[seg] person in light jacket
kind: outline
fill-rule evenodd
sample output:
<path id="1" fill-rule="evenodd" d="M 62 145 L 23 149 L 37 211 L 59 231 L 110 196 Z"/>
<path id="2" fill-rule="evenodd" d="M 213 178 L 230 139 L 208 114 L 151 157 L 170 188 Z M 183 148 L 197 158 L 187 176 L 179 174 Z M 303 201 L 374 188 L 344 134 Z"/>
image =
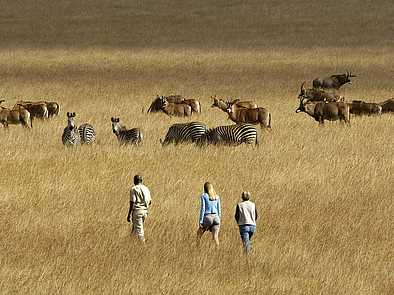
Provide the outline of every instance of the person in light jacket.
<path id="1" fill-rule="evenodd" d="M 204 193 L 200 197 L 200 202 L 199 227 L 197 232 L 197 236 L 198 244 L 205 231 L 209 230 L 212 234 L 212 237 L 218 247 L 219 243 L 219 236 L 221 213 L 221 207 L 220 198 L 215 191 L 212 184 L 207 181 L 204 185 Z"/>
<path id="2" fill-rule="evenodd" d="M 149 189 L 142 183 L 143 181 L 142 176 L 138 175 L 134 175 L 134 186 L 131 187 L 130 194 L 130 205 L 127 217 L 127 221 L 130 222 L 130 216 L 132 223 L 131 233 L 136 234 L 141 241 L 145 242 L 144 229 L 144 222 L 148 214 L 148 210 L 151 203 L 151 195 Z"/>
<path id="3" fill-rule="evenodd" d="M 239 227 L 240 234 L 242 241 L 245 253 L 249 255 L 251 248 L 251 240 L 256 230 L 256 221 L 258 216 L 255 204 L 250 200 L 250 193 L 245 191 L 241 193 L 241 197 L 242 201 L 237 204 L 235 212 L 235 219 Z"/>

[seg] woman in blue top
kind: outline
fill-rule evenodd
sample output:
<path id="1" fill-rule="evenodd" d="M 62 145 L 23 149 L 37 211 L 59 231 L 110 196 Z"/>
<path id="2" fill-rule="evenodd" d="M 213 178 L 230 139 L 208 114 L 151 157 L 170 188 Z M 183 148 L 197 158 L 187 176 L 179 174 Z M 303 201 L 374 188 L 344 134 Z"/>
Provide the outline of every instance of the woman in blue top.
<path id="1" fill-rule="evenodd" d="M 210 230 L 212 234 L 213 239 L 218 246 L 219 244 L 219 232 L 220 226 L 221 210 L 220 197 L 216 193 L 211 183 L 207 182 L 204 185 L 204 193 L 200 196 L 201 202 L 199 220 L 199 228 L 197 232 L 198 244 L 205 231 Z"/>

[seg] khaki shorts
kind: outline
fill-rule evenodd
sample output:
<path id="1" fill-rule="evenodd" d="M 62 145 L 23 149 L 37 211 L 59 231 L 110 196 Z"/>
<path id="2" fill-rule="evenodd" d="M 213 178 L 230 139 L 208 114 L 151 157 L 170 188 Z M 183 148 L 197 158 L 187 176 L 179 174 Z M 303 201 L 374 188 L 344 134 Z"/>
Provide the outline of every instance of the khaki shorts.
<path id="1" fill-rule="evenodd" d="M 208 214 L 204 216 L 202 227 L 203 225 L 203 230 L 206 231 L 208 230 L 212 232 L 218 232 L 220 228 L 220 220 L 218 215 L 216 214 Z"/>

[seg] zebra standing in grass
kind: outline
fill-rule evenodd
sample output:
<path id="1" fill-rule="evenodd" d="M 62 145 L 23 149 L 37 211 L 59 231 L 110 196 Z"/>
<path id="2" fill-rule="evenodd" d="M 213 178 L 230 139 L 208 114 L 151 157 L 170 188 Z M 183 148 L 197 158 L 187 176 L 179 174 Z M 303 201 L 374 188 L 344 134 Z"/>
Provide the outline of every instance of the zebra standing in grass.
<path id="1" fill-rule="evenodd" d="M 238 145 L 243 143 L 248 144 L 258 144 L 257 137 L 257 130 L 253 125 L 249 124 L 236 124 L 238 125 L 221 126 L 207 130 L 204 136 L 203 135 L 199 141 L 199 144 L 219 144 Z"/>
<path id="2" fill-rule="evenodd" d="M 62 141 L 64 145 L 69 146 L 74 146 L 79 145 L 81 144 L 81 140 L 80 135 L 74 121 L 75 113 L 67 112 L 67 126 L 64 130 L 62 136 Z"/>
<path id="3" fill-rule="evenodd" d="M 78 127 L 78 131 L 80 135 L 82 145 L 83 144 L 91 144 L 95 141 L 96 137 L 96 132 L 94 128 L 91 124 L 87 123 L 84 123 Z"/>
<path id="4" fill-rule="evenodd" d="M 141 129 L 137 128 L 128 129 L 123 125 L 119 124 L 120 120 L 121 119 L 112 117 L 111 119 L 112 125 L 112 130 L 115 135 L 116 135 L 118 140 L 120 144 L 132 144 L 137 145 L 141 143 L 143 139 L 143 135 Z"/>
<path id="5" fill-rule="evenodd" d="M 188 123 L 180 123 L 171 125 L 163 142 L 160 138 L 160 141 L 163 146 L 172 143 L 176 144 L 180 143 L 189 142 L 196 142 L 205 134 L 207 130 L 207 126 L 200 122 L 192 122 Z"/>

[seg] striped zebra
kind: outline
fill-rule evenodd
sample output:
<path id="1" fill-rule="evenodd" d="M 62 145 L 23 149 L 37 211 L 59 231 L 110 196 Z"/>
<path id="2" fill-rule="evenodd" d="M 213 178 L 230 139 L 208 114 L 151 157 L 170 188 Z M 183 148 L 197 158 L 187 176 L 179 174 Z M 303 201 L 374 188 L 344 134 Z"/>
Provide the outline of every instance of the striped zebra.
<path id="1" fill-rule="evenodd" d="M 87 123 L 84 123 L 78 127 L 78 131 L 80 135 L 82 145 L 83 144 L 92 144 L 96 139 L 96 132 L 94 128 L 91 124 Z"/>
<path id="2" fill-rule="evenodd" d="M 257 130 L 253 125 L 249 124 L 235 124 L 237 125 L 221 126 L 207 130 L 205 134 L 198 143 L 219 144 L 238 145 L 243 143 L 248 144 L 258 144 L 257 137 Z"/>
<path id="3" fill-rule="evenodd" d="M 207 126 L 203 123 L 199 122 L 192 122 L 188 123 L 179 123 L 171 125 L 163 142 L 160 138 L 160 141 L 163 146 L 172 143 L 176 144 L 181 143 L 192 142 L 196 142 L 205 134 L 207 130 Z"/>
<path id="4" fill-rule="evenodd" d="M 143 135 L 141 129 L 137 128 L 128 129 L 123 125 L 119 124 L 120 120 L 121 119 L 112 117 L 111 119 L 112 125 L 112 130 L 113 132 L 116 136 L 120 144 L 132 144 L 137 145 L 141 143 L 143 139 Z"/>
<path id="5" fill-rule="evenodd" d="M 68 146 L 74 146 L 79 145 L 81 144 L 81 140 L 80 135 L 74 121 L 75 113 L 67 112 L 67 126 L 64 130 L 62 135 L 62 139 L 63 145 Z"/>

